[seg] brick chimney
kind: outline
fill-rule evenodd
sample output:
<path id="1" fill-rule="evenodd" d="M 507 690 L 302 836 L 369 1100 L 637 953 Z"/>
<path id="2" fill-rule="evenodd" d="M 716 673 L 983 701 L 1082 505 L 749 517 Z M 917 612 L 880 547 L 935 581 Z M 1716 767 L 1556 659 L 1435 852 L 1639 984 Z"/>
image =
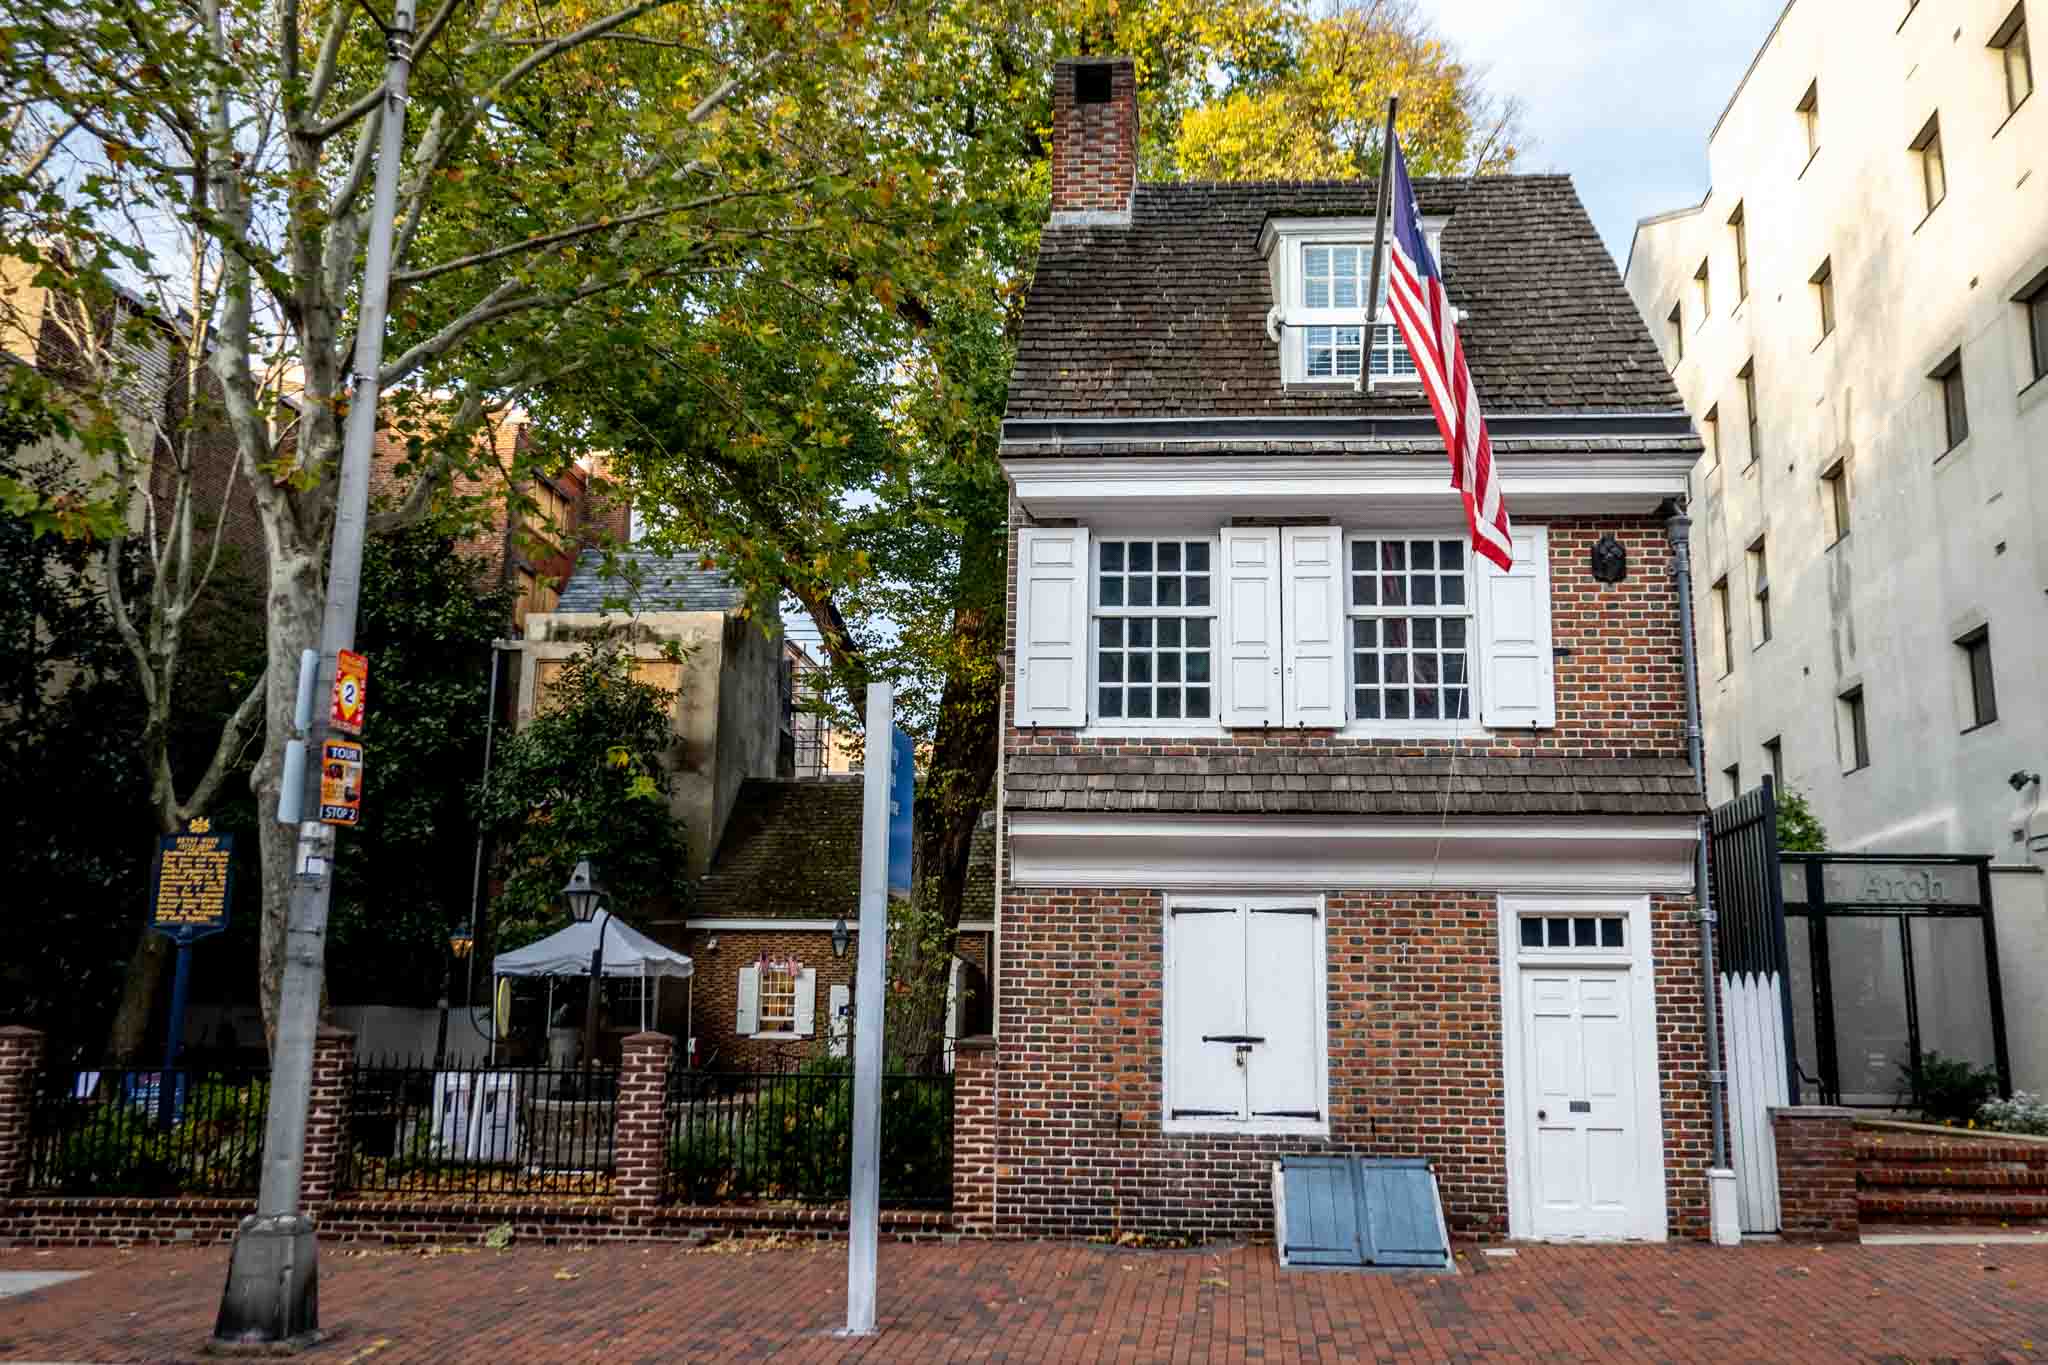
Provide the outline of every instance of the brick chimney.
<path id="1" fill-rule="evenodd" d="M 1137 173 L 1138 122 L 1133 62 L 1119 57 L 1060 59 L 1055 67 L 1051 212 L 1053 224 L 1128 224 Z"/>

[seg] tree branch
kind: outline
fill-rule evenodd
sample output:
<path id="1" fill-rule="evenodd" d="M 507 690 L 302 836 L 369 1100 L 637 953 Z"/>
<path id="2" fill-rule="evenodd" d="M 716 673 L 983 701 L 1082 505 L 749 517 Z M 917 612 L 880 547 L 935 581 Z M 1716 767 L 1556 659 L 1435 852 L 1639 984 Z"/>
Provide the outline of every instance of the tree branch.
<path id="1" fill-rule="evenodd" d="M 243 734 L 259 716 L 267 688 L 268 666 L 257 676 L 253 685 L 224 725 L 209 766 L 184 803 L 189 810 L 204 812 L 241 754 Z"/>

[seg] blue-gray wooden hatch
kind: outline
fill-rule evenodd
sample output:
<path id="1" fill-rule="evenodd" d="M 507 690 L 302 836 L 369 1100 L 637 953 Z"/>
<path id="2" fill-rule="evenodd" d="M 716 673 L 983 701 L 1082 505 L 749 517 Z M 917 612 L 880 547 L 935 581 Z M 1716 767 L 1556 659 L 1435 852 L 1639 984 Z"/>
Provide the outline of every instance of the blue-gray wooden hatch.
<path id="1" fill-rule="evenodd" d="M 1286 1157 L 1275 1163 L 1275 1232 L 1281 1263 L 1288 1266 L 1362 1266 L 1449 1269 L 1453 1265 L 1434 1174 L 1424 1158 Z"/>

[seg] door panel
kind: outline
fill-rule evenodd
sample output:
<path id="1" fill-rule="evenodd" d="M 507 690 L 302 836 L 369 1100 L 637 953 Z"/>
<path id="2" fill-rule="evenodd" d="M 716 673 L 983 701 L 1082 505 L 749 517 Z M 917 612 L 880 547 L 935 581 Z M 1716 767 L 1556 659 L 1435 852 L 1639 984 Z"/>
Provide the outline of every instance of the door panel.
<path id="1" fill-rule="evenodd" d="M 1250 1047 L 1247 1059 L 1248 1106 L 1253 1116 L 1321 1118 L 1316 1043 L 1320 993 L 1314 990 L 1317 935 L 1322 932 L 1322 918 L 1311 906 L 1298 910 L 1253 909 L 1248 918 L 1246 953 L 1246 1034 L 1265 1040 Z"/>
<path id="2" fill-rule="evenodd" d="M 1238 912 L 1234 910 L 1175 909 L 1172 920 L 1173 980 L 1173 1018 L 1171 1022 L 1171 1100 L 1173 1116 L 1243 1117 L 1246 1098 L 1246 1069 L 1239 1066 L 1233 1045 L 1202 1041 L 1205 1036 L 1245 1034 L 1243 928 Z"/>
<path id="3" fill-rule="evenodd" d="M 1624 1237 L 1632 1231 L 1632 1209 L 1639 1196 L 1640 1137 L 1635 1126 L 1634 1047 L 1629 1008 L 1629 976 L 1626 971 L 1521 969 L 1528 1084 L 1526 1124 L 1535 1137 L 1530 1145 L 1535 1235 L 1558 1237 Z"/>

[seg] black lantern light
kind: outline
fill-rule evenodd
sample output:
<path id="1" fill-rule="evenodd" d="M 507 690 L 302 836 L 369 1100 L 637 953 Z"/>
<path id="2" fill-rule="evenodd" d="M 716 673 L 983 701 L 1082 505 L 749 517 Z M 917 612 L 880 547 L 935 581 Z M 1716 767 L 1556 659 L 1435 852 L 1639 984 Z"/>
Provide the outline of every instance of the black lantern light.
<path id="1" fill-rule="evenodd" d="M 1612 532 L 1602 535 L 1591 551 L 1591 567 L 1593 576 L 1599 583 L 1614 584 L 1623 581 L 1627 575 L 1627 550 Z"/>
<path id="2" fill-rule="evenodd" d="M 850 941 L 850 934 L 846 918 L 842 915 L 837 921 L 832 931 L 832 946 L 835 957 L 842 958 L 846 955 Z"/>
<path id="3" fill-rule="evenodd" d="M 603 905 L 605 893 L 594 872 L 589 859 L 579 860 L 561 895 L 573 918 L 581 924 L 593 920 Z M 596 940 L 590 966 L 583 1044 L 583 1064 L 592 1065 L 596 1059 L 599 994 L 603 971 L 603 943 L 611 916 L 607 913 Z"/>
<path id="4" fill-rule="evenodd" d="M 568 882 L 562 890 L 562 896 L 572 917 L 579 922 L 588 922 L 594 917 L 602 903 L 604 892 L 593 871 L 590 861 L 586 858 L 577 863 Z"/>

